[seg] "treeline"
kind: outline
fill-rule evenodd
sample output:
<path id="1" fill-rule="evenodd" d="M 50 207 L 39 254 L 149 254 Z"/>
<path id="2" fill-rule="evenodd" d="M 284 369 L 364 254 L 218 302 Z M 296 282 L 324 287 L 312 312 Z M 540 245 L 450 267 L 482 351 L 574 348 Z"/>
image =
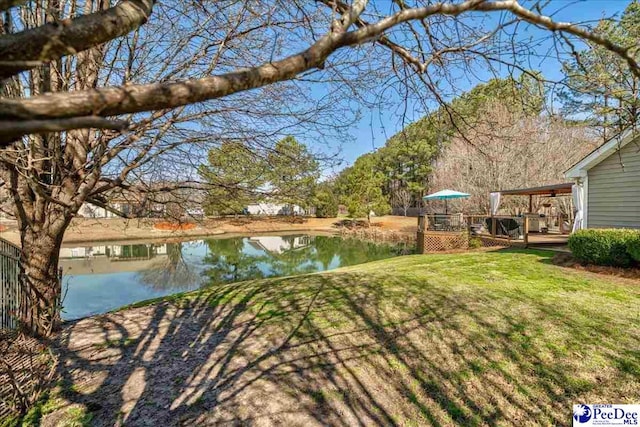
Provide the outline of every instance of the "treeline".
<path id="1" fill-rule="evenodd" d="M 406 127 L 386 141 L 385 145 L 377 151 L 363 155 L 336 176 L 319 183 L 319 164 L 304 146 L 291 137 L 284 138 L 272 152 L 261 156 L 239 143 L 225 143 L 210 153 L 209 164 L 201 168 L 201 175 L 217 189 L 210 191 L 207 203 L 207 213 L 236 213 L 249 203 L 263 199 L 314 207 L 319 217 L 335 217 L 340 205 L 345 205 L 351 217 L 367 217 L 392 212 L 406 215 L 413 209 L 442 209 L 436 204 L 423 205 L 422 198 L 426 193 L 448 188 L 470 193 L 471 198 L 454 202 L 454 207 L 467 212 L 489 212 L 488 193 L 500 189 L 538 186 L 561 182 L 565 170 L 605 140 L 636 126 L 640 112 L 640 80 L 627 71 L 625 63 L 607 50 L 597 45 L 578 50 L 563 65 L 565 88 L 552 96 L 545 89 L 543 76 L 534 72 L 523 72 L 519 77 L 495 78 L 474 88 Z M 633 46 L 640 35 L 640 2 L 632 1 L 617 24 L 604 20 L 597 25 L 598 33 L 623 45 Z M 501 205 L 511 210 L 527 207 L 528 201 L 511 198 Z M 552 100 L 561 101 L 560 114 L 550 114 Z M 557 202 L 555 206 L 566 213 L 569 207 Z"/>
<path id="2" fill-rule="evenodd" d="M 563 172 L 596 145 L 594 135 L 587 124 L 545 114 L 545 93 L 538 76 L 524 74 L 521 78 L 494 79 L 476 87 L 434 112 L 409 125 L 393 136 L 377 151 L 360 156 L 352 165 L 330 179 L 320 182 L 320 163 L 307 147 L 291 136 L 283 138 L 271 149 L 259 152 L 241 142 L 229 141 L 210 151 L 208 164 L 200 166 L 200 175 L 211 185 L 204 206 L 207 215 L 224 215 L 241 213 L 250 204 L 264 201 L 300 206 L 308 212 L 312 206 L 319 217 L 337 217 L 339 205 L 345 206 L 350 216 L 360 218 L 391 213 L 406 215 L 423 208 L 439 209 L 435 204 L 423 206 L 422 197 L 428 192 L 449 188 L 473 194 L 470 199 L 456 202 L 459 208 L 469 212 L 486 212 L 488 208 L 488 193 L 496 189 L 542 185 L 561 181 Z"/>
<path id="3" fill-rule="evenodd" d="M 423 206 L 422 197 L 428 192 L 449 188 L 467 192 L 474 196 L 466 201 L 457 202 L 465 206 L 457 206 L 471 212 L 486 212 L 488 208 L 487 196 L 490 191 L 502 188 L 555 183 L 562 179 L 562 172 L 593 147 L 593 137 L 585 124 L 545 114 L 545 92 L 538 75 L 523 74 L 520 78 L 493 79 L 476 87 L 434 112 L 409 125 L 393 136 L 376 152 L 363 155 L 350 167 L 341 172 L 332 182 L 338 197 L 347 207 L 351 216 L 365 216 L 369 213 L 384 214 L 392 211 L 396 214 L 407 215 L 413 209 L 432 208 L 438 210 L 438 205 Z"/>

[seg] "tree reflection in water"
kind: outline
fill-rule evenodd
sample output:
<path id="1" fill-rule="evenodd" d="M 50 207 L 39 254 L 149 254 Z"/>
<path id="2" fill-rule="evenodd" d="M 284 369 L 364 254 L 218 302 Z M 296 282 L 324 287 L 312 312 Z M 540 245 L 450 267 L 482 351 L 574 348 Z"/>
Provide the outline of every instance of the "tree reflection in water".
<path id="1" fill-rule="evenodd" d="M 204 272 L 209 284 L 215 284 L 242 281 L 266 277 L 259 267 L 260 263 L 266 263 L 270 260 L 266 254 L 258 255 L 248 253 L 245 247 L 246 238 L 233 238 L 231 239 L 216 239 L 207 241 L 208 248 L 208 252 L 204 259 L 206 267 Z"/>
<path id="2" fill-rule="evenodd" d="M 196 267 L 186 261 L 183 252 L 184 243 L 166 243 L 166 257 L 159 257 L 151 269 L 144 270 L 139 273 L 139 278 L 141 282 L 155 290 L 173 290 L 180 291 L 192 288 L 201 282 L 200 273 Z"/>
<path id="3" fill-rule="evenodd" d="M 407 248 L 397 245 L 377 244 L 356 239 L 345 239 L 338 237 L 328 236 L 288 235 L 286 236 L 269 236 L 246 238 L 211 240 L 207 242 L 209 252 L 203 261 L 207 266 L 204 271 L 209 284 L 227 283 L 260 278 L 285 276 L 315 272 L 387 258 L 407 253 Z M 270 248 L 263 245 L 267 238 L 271 244 L 277 244 Z"/>
<path id="4" fill-rule="evenodd" d="M 65 320 L 103 313 L 125 305 L 184 291 L 194 290 L 202 287 L 269 277 L 288 276 L 332 269 L 401 255 L 406 248 L 385 244 L 376 244 L 359 240 L 328 236 L 303 235 L 259 236 L 191 241 L 192 242 L 131 244 L 123 245 L 101 244 L 85 247 L 63 248 L 62 261 L 68 278 L 72 278 L 65 299 Z"/>

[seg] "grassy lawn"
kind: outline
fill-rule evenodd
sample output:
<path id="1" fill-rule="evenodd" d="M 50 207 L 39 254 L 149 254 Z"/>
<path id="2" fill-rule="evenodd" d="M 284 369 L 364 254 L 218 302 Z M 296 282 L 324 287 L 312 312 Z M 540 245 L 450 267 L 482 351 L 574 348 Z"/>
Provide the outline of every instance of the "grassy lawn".
<path id="1" fill-rule="evenodd" d="M 445 255 L 416 255 L 375 262 L 325 273 L 220 286 L 174 298 L 167 302 L 134 308 L 68 325 L 60 341 L 64 397 L 68 403 L 88 405 L 93 425 L 109 425 L 121 422 L 132 425 L 213 424 L 223 422 L 259 425 L 497 425 L 570 424 L 572 403 L 640 403 L 640 285 L 552 266 L 549 252 L 506 251 Z"/>

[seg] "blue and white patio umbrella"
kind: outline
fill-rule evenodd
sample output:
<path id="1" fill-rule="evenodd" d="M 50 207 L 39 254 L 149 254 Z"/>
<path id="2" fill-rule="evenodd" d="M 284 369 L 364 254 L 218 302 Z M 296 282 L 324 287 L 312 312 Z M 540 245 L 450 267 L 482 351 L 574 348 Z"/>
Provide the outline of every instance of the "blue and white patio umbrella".
<path id="1" fill-rule="evenodd" d="M 446 189 L 424 196 L 423 200 L 445 200 L 445 214 L 447 214 L 447 200 L 452 199 L 466 198 L 470 197 L 470 194 L 456 191 L 452 190 Z"/>

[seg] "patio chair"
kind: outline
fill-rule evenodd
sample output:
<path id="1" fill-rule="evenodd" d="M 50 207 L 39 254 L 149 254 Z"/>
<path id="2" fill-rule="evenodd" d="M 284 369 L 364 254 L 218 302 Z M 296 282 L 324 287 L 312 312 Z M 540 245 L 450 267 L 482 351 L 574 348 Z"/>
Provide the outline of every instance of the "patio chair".
<path id="1" fill-rule="evenodd" d="M 449 225 L 449 219 L 447 215 L 441 214 L 434 214 L 434 230 L 439 231 L 444 231 L 448 229 Z"/>

